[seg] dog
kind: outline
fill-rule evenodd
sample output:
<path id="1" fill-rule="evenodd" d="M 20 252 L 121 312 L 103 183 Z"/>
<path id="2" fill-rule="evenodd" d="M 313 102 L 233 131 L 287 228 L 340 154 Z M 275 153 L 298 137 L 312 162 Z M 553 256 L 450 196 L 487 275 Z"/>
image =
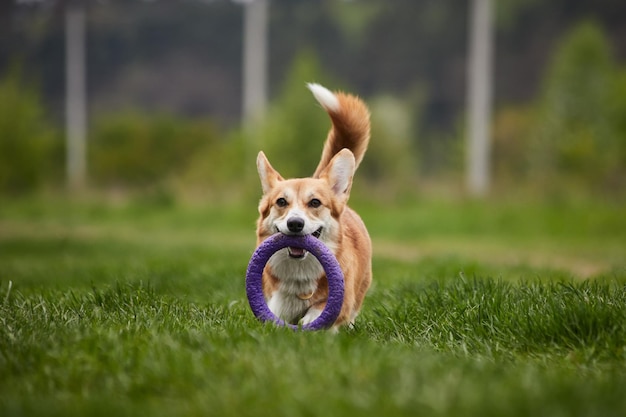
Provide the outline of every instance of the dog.
<path id="1" fill-rule="evenodd" d="M 372 280 L 371 258 L 372 252 L 371 241 L 367 229 L 358 214 L 347 206 L 354 174 L 366 151 L 370 137 L 370 113 L 365 103 L 356 96 L 339 92 L 332 92 L 319 84 L 309 83 L 308 87 L 317 101 L 330 117 L 332 125 L 324 144 L 320 161 L 311 178 L 284 179 L 272 166 L 263 152 L 258 152 L 257 167 L 263 194 L 258 207 L 260 215 L 257 222 L 257 246 L 274 233 L 289 235 L 312 235 L 322 241 L 333 252 L 344 274 L 344 298 L 340 314 L 331 328 L 335 332 L 343 325 L 353 325 Z M 276 316 L 291 324 L 307 325 L 318 318 L 324 309 L 328 298 L 328 281 L 322 266 L 316 258 L 303 249 L 289 247 L 277 251 L 269 260 L 264 269 L 262 280 L 263 293 L 269 308 Z"/>

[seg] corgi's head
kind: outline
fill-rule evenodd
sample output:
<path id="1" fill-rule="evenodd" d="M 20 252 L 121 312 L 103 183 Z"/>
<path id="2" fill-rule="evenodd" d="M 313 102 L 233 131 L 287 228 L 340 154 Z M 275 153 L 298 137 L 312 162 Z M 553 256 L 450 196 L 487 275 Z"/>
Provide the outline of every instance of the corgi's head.
<path id="1" fill-rule="evenodd" d="M 258 243 L 277 232 L 289 235 L 312 235 L 324 241 L 332 250 L 339 234 L 339 225 L 338 220 L 345 207 L 348 200 L 355 168 L 355 158 L 350 150 L 344 149 L 337 153 L 317 178 L 284 179 L 271 165 L 263 152 L 258 153 L 257 166 L 263 192 L 259 207 L 260 218 L 257 225 Z M 294 258 L 303 258 L 307 253 L 303 250 L 289 247 L 289 257 Z"/>

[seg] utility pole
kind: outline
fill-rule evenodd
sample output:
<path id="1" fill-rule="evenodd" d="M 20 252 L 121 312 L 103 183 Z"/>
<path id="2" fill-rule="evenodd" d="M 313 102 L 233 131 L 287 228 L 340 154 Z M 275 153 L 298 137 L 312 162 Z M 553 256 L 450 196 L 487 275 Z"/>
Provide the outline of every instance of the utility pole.
<path id="1" fill-rule="evenodd" d="M 490 184 L 490 131 L 493 76 L 492 60 L 493 50 L 492 5 L 491 0 L 471 0 L 469 27 L 470 31 L 467 102 L 468 128 L 467 135 L 467 184 L 470 194 L 474 196 L 482 196 L 488 192 Z"/>
<path id="2" fill-rule="evenodd" d="M 239 0 L 244 6 L 243 83 L 243 122 L 246 129 L 250 129 L 264 114 L 267 101 L 267 54 L 268 0 Z"/>
<path id="3" fill-rule="evenodd" d="M 75 191 L 84 187 L 86 180 L 86 140 L 87 128 L 86 91 L 85 16 L 85 11 L 83 3 L 70 1 L 66 5 L 65 14 L 66 60 L 66 171 L 68 187 Z"/>

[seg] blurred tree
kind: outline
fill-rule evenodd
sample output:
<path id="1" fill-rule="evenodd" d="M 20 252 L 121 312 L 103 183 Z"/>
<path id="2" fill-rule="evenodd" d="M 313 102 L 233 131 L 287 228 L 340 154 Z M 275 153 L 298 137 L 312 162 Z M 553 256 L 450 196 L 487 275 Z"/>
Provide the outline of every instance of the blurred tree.
<path id="1" fill-rule="evenodd" d="M 541 0 L 497 0 L 495 9 L 497 26 L 507 28 L 511 27 L 515 21 L 519 19 L 520 15 L 530 9 L 536 8 L 541 5 Z"/>
<path id="2" fill-rule="evenodd" d="M 493 123 L 493 169 L 495 185 L 509 186 L 514 185 L 519 188 L 520 182 L 528 177 L 528 160 L 529 152 L 528 139 L 533 123 L 533 106 L 525 105 L 514 106 L 510 105 L 501 108 L 496 112 Z"/>
<path id="3" fill-rule="evenodd" d="M 92 179 L 98 185 L 128 187 L 153 185 L 162 182 L 170 176 L 180 174 L 184 169 L 197 150 L 216 141 L 217 135 L 212 124 L 207 122 L 178 119 L 170 115 L 141 114 L 137 112 L 130 111 L 100 117 L 95 122 L 91 132 L 89 153 Z"/>
<path id="4" fill-rule="evenodd" d="M 575 27 L 561 42 L 550 66 L 544 83 L 537 120 L 534 132 L 533 168 L 541 176 L 548 174 L 565 179 L 571 179 L 588 187 L 605 186 L 617 172 L 623 170 L 624 156 L 622 151 L 626 133 L 623 129 L 623 114 L 617 114 L 616 108 L 624 108 L 625 97 L 614 94 L 619 88 L 620 79 L 606 39 L 600 27 L 596 23 L 585 22 Z"/>
<path id="5" fill-rule="evenodd" d="M 363 47 L 363 42 L 369 28 L 369 25 L 375 22 L 380 13 L 384 10 L 385 4 L 379 1 L 331 1 L 328 6 L 330 19 L 336 22 L 338 28 L 346 39 L 348 43 L 352 48 Z"/>
<path id="6" fill-rule="evenodd" d="M 367 103 L 371 112 L 371 139 L 368 150 L 358 172 L 359 179 L 355 183 L 355 190 L 364 190 L 371 196 L 373 191 L 378 196 L 387 198 L 414 192 L 415 182 L 411 180 L 416 178 L 417 155 L 416 148 L 412 135 L 418 114 L 422 107 L 423 95 L 417 89 L 409 92 L 408 98 L 403 100 L 391 95 L 372 97 Z"/>
<path id="7" fill-rule="evenodd" d="M 339 83 L 334 82 L 328 82 L 328 77 L 324 75 L 315 55 L 309 51 L 303 51 L 294 61 L 293 65 L 281 87 L 279 95 L 275 98 L 268 113 L 266 122 L 260 127 L 259 135 L 260 149 L 264 150 L 271 163 L 276 162 L 275 168 L 285 177 L 300 177 L 312 175 L 319 160 L 323 144 L 330 126 L 330 120 L 327 115 L 317 104 L 306 88 L 305 82 L 319 82 L 334 90 Z"/>
<path id="8" fill-rule="evenodd" d="M 265 152 L 273 166 L 285 177 L 300 177 L 312 175 L 319 160 L 323 144 L 331 125 L 330 119 L 306 90 L 303 80 L 322 83 L 332 90 L 342 90 L 341 86 L 324 74 L 313 52 L 305 51 L 295 61 L 278 97 L 274 100 L 266 122 L 259 132 L 261 149 Z M 405 100 L 388 95 L 371 98 L 368 103 L 372 113 L 372 142 L 360 168 L 360 184 L 355 188 L 370 189 L 375 186 L 378 192 L 386 192 L 385 197 L 409 190 L 413 184 L 410 179 L 414 178 L 416 162 L 412 132 L 419 116 L 425 93 L 418 89 L 412 89 Z M 355 94 L 353 90 L 348 91 Z"/>
<path id="9" fill-rule="evenodd" d="M 21 77 L 19 67 L 15 66 L 11 72 L 0 82 L 0 192 L 17 193 L 31 191 L 46 181 L 50 182 L 58 173 L 63 160 L 60 154 L 61 146 L 59 140 L 58 132 L 52 124 L 47 120 L 44 107 L 41 102 L 39 91 L 31 85 L 27 85 Z"/>
<path id="10" fill-rule="evenodd" d="M 226 137 L 206 143 L 195 152 L 180 174 L 174 179 L 173 184 L 181 194 L 192 198 L 209 196 L 217 198 L 221 201 L 225 201 L 230 198 L 238 200 L 242 198 L 250 198 L 251 203 L 256 199 L 259 186 L 255 168 L 255 163 L 250 151 L 246 133 L 242 130 L 233 130 Z"/>

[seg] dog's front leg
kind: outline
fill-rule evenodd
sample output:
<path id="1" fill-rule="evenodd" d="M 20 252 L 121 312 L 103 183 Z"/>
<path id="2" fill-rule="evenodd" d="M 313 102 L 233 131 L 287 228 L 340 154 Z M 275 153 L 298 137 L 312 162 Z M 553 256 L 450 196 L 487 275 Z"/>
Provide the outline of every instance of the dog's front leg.
<path id="1" fill-rule="evenodd" d="M 284 301 L 282 296 L 278 292 L 274 292 L 267 302 L 268 307 L 273 314 L 277 317 L 281 317 L 283 314 L 283 309 Z"/>
<path id="2" fill-rule="evenodd" d="M 315 307 L 312 307 L 308 309 L 308 310 L 301 320 L 300 322 L 302 325 L 306 325 L 311 323 L 318 318 L 321 314 L 323 310 Z"/>

